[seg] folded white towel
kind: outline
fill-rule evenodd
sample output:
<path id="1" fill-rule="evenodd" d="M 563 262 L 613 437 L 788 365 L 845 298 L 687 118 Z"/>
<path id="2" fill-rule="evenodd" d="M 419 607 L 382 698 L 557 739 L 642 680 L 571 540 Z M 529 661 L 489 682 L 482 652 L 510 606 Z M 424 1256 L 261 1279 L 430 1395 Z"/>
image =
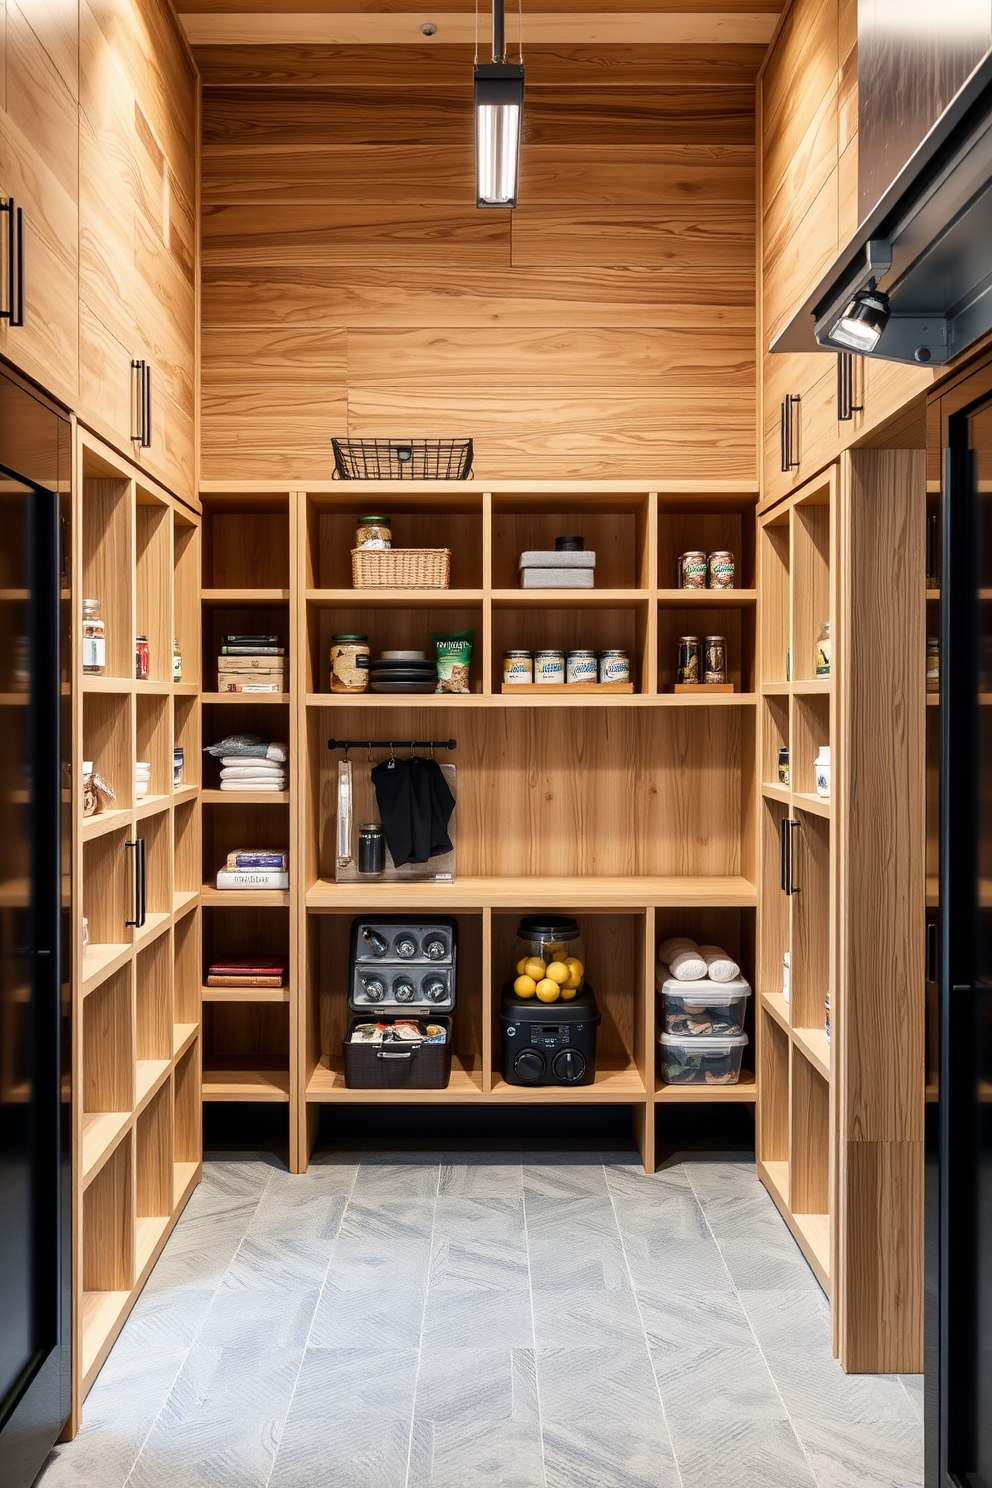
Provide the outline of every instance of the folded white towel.
<path id="1" fill-rule="evenodd" d="M 221 770 L 221 779 L 235 779 L 250 776 L 254 778 L 283 778 L 288 774 L 284 765 L 274 769 L 262 769 L 252 765 L 227 766 Z"/>
<path id="2" fill-rule="evenodd" d="M 670 937 L 660 947 L 658 953 L 658 961 L 668 965 L 672 976 L 679 980 L 692 981 L 704 979 L 707 974 L 707 966 L 696 943 L 688 937 Z"/>
<path id="3" fill-rule="evenodd" d="M 222 781 L 220 787 L 221 791 L 239 791 L 246 792 L 263 790 L 280 791 L 285 789 L 285 783 L 277 780 L 269 780 L 249 781 L 239 780 L 237 781 Z"/>
<path id="4" fill-rule="evenodd" d="M 286 766 L 284 761 L 255 759 L 243 756 L 226 756 L 221 759 L 222 768 L 245 768 L 263 772 L 280 773 L 285 771 Z"/>
<path id="5" fill-rule="evenodd" d="M 709 980 L 720 983 L 732 981 L 740 976 L 740 967 L 721 947 L 713 945 L 699 946 L 699 953 L 706 963 Z"/>

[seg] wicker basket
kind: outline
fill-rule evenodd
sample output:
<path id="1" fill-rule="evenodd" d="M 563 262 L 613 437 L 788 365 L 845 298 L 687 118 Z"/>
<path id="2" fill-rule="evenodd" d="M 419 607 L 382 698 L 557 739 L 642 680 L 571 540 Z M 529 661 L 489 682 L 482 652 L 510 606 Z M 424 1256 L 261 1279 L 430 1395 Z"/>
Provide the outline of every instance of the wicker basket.
<path id="1" fill-rule="evenodd" d="M 385 1046 L 350 1043 L 350 1035 L 356 1023 L 368 1020 L 367 1016 L 363 1019 L 353 1019 L 343 1042 L 345 1085 L 350 1089 L 443 1089 L 448 1086 L 451 1074 L 452 1052 L 450 1018 L 430 1016 L 446 1029 L 446 1038 L 443 1044 L 424 1043 L 403 1045 L 395 1042 Z"/>
<path id="2" fill-rule="evenodd" d="M 352 549 L 353 587 L 358 588 L 423 589 L 445 589 L 449 587 L 450 569 L 450 549 Z"/>

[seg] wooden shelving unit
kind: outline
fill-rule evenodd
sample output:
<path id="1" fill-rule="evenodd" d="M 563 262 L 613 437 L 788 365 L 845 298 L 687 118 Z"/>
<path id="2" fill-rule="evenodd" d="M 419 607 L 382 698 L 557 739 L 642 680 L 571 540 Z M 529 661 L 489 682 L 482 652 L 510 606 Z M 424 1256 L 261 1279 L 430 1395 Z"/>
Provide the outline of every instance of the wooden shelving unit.
<path id="1" fill-rule="evenodd" d="M 646 1167 L 654 1166 L 654 1109 L 685 1101 L 755 1101 L 754 1059 L 739 1087 L 666 1087 L 657 1080 L 654 969 L 657 940 L 677 928 L 724 940 L 753 965 L 757 894 L 755 833 L 755 489 L 725 482 L 646 487 L 629 482 L 497 484 L 485 490 L 446 483 L 325 483 L 305 491 L 230 484 L 203 487 L 202 651 L 204 743 L 242 726 L 290 742 L 289 791 L 265 798 L 217 790 L 209 762 L 202 792 L 204 964 L 215 954 L 283 953 L 292 967 L 290 991 L 204 991 L 204 1100 L 286 1102 L 292 1166 L 305 1168 L 322 1104 L 343 1103 L 621 1104 L 629 1106 Z M 446 1091 L 395 1093 L 346 1089 L 339 1045 L 347 1013 L 344 985 L 350 919 L 368 906 L 457 914 L 462 931 L 452 1079 Z M 459 774 L 458 871 L 454 884 L 337 885 L 326 845 L 336 763 L 325 742 L 346 731 L 349 737 L 457 737 Z M 578 1089 L 520 1089 L 502 1081 L 496 1013 L 518 915 L 544 907 L 579 913 L 604 1019 L 595 1084 Z M 431 630 L 475 630 L 470 693 L 458 696 L 333 695 L 329 692 L 328 647 L 334 631 L 368 632 L 374 652 L 397 645 L 430 647 Z M 502 695 L 502 651 L 524 645 L 626 646 L 632 661 L 632 694 Z M 452 557 L 451 589 L 443 591 L 354 590 L 350 558 L 356 519 L 371 504 L 391 513 L 397 545 L 433 545 L 441 522 Z M 213 693 L 218 636 L 235 625 L 284 632 L 291 660 L 289 694 L 248 698 Z M 517 585 L 520 550 L 552 543 L 560 531 L 581 531 L 598 558 L 593 591 L 522 591 Z M 673 694 L 675 646 L 686 629 L 727 634 L 734 694 Z M 225 892 L 212 887 L 224 851 L 250 841 L 291 848 L 289 892 Z M 695 593 L 672 590 L 676 556 L 688 547 L 729 548 L 737 555 L 739 590 Z"/>
<path id="2" fill-rule="evenodd" d="M 760 801 L 756 991 L 758 995 L 758 1171 L 832 1303 L 834 1350 L 849 1370 L 911 1370 L 921 1368 L 923 999 L 914 1004 L 910 988 L 921 987 L 924 906 L 923 801 L 925 484 L 922 453 L 866 449 L 854 452 L 759 516 L 758 770 Z M 831 676 L 814 676 L 814 646 L 823 620 L 831 623 Z M 815 791 L 813 759 L 822 744 L 831 747 L 831 796 L 824 800 Z M 880 604 L 871 554 L 899 553 Z M 777 779 L 781 747 L 790 749 L 790 782 Z M 791 997 L 782 996 L 784 952 L 791 954 Z M 830 998 L 830 1038 L 825 1031 L 825 999 Z"/>
<path id="3" fill-rule="evenodd" d="M 74 652 L 73 780 L 81 778 L 83 760 L 90 760 L 116 791 L 114 809 L 83 819 L 81 790 L 73 791 L 74 847 L 73 945 L 75 1277 L 73 1384 L 76 1413 L 201 1172 L 199 1081 L 200 976 L 199 919 L 199 518 L 80 427 L 77 431 L 73 536 L 72 634 L 79 636 L 83 597 L 98 597 L 107 626 L 107 673 L 83 677 L 80 654 Z M 136 891 L 130 843 L 144 839 L 147 867 L 144 925 L 135 925 Z M 134 634 L 148 636 L 152 677 L 142 683 L 134 679 Z M 151 763 L 149 795 L 135 796 L 135 761 Z M 173 749 L 179 743 L 185 751 L 184 785 L 173 787 Z M 172 682 L 173 636 L 183 647 L 183 680 Z M 83 947 L 83 916 L 88 922 L 89 946 Z"/>

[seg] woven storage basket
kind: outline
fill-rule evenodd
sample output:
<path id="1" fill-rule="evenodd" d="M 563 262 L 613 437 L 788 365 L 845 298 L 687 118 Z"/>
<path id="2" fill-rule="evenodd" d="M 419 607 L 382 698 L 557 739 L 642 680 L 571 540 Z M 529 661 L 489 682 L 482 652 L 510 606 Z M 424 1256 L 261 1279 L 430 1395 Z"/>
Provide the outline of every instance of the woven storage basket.
<path id="1" fill-rule="evenodd" d="M 368 1021 L 368 1017 L 353 1020 L 343 1043 L 345 1083 L 347 1089 L 445 1089 L 450 1081 L 452 1057 L 451 1022 L 450 1018 L 431 1015 L 431 1020 L 445 1027 L 447 1036 L 443 1044 L 407 1044 L 392 1043 L 385 1047 L 366 1044 L 354 1044 L 349 1041 L 351 1031 L 357 1022 Z"/>
<path id="2" fill-rule="evenodd" d="M 449 588 L 450 566 L 450 549 L 352 549 L 353 587 L 358 588 L 443 589 Z"/>

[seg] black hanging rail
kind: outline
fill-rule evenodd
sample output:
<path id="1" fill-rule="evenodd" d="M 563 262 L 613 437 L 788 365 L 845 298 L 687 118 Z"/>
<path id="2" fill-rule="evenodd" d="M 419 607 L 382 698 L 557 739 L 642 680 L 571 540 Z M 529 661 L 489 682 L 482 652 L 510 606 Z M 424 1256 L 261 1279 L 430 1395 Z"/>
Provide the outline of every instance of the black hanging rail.
<path id="1" fill-rule="evenodd" d="M 425 749 L 442 749 L 455 750 L 457 740 L 411 740 L 407 739 L 385 740 L 349 740 L 329 739 L 327 747 L 331 751 L 339 749 L 345 750 L 365 748 L 372 749 L 387 749 L 394 750 L 398 748 Z"/>

